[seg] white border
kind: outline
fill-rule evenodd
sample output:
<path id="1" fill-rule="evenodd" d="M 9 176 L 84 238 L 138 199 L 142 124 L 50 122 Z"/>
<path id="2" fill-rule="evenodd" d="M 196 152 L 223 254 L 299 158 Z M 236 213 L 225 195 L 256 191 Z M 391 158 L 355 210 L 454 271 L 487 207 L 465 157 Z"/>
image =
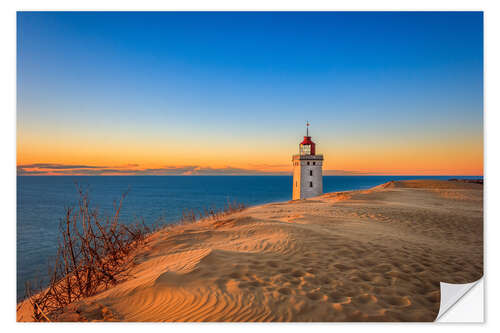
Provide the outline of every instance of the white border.
<path id="1" fill-rule="evenodd" d="M 146 326 L 148 330 L 178 330 L 219 332 L 224 331 L 253 332 L 257 330 L 268 330 L 283 329 L 295 331 L 309 330 L 311 325 L 315 331 L 329 331 L 340 328 L 364 331 L 368 329 L 372 332 L 399 332 L 403 329 L 407 332 L 420 332 L 423 330 L 435 330 L 452 329 L 456 332 L 467 332 L 480 328 L 499 328 L 498 311 L 499 279 L 498 260 L 489 260 L 489 253 L 500 254 L 499 243 L 494 237 L 500 234 L 498 205 L 493 204 L 500 196 L 498 174 L 500 170 L 498 153 L 499 135 L 499 113 L 498 92 L 500 72 L 498 63 L 500 58 L 499 46 L 500 18 L 497 1 L 424 0 L 416 1 L 387 0 L 341 1 L 289 0 L 285 1 L 267 0 L 239 1 L 221 0 L 201 1 L 171 1 L 123 0 L 119 1 L 97 0 L 75 1 L 51 0 L 39 1 L 29 0 L 10 1 L 2 1 L 0 14 L 1 40 L 4 45 L 0 53 L 2 105 L 1 112 L 0 131 L 2 147 L 1 180 L 1 222 L 4 226 L 2 243 L 4 270 L 2 277 L 2 307 L 0 312 L 2 317 L 2 326 L 7 332 L 11 329 L 45 331 L 87 331 L 92 328 L 103 329 L 116 329 L 133 332 Z M 87 325 L 79 324 L 35 325 L 15 323 L 15 277 L 16 261 L 15 254 L 16 216 L 15 174 L 16 154 L 15 138 L 16 120 L 15 112 L 16 106 L 16 69 L 15 64 L 16 44 L 16 10 L 379 10 L 485 10 L 485 127 L 485 247 L 489 249 L 485 254 L 485 277 L 492 283 L 487 283 L 486 311 L 486 325 L 434 324 L 362 324 L 356 323 L 334 324 L 201 324 L 146 324 L 97 324 Z"/>

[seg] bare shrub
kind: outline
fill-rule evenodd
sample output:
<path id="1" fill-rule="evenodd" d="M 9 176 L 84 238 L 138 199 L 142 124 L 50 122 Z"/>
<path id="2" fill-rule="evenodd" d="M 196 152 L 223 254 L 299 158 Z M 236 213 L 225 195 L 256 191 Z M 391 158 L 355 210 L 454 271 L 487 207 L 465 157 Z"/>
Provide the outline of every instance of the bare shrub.
<path id="1" fill-rule="evenodd" d="M 33 307 L 33 317 L 35 321 L 48 321 L 51 316 L 61 311 L 64 307 L 73 302 L 93 295 L 118 283 L 121 274 L 126 270 L 129 253 L 144 241 L 146 235 L 152 232 L 151 228 L 145 225 L 143 220 L 139 223 L 128 225 L 120 223 L 119 218 L 123 201 L 128 193 L 124 193 L 118 203 L 114 203 L 112 216 L 101 217 L 98 210 L 90 207 L 88 193 L 78 186 L 79 198 L 79 203 L 77 207 L 69 207 L 65 209 L 65 217 L 59 222 L 60 236 L 58 250 L 54 262 L 50 265 L 48 274 L 49 278 L 48 287 L 43 288 L 40 280 L 35 289 L 30 283 L 26 283 L 26 294 Z"/>
<path id="2" fill-rule="evenodd" d="M 185 209 L 182 214 L 179 224 L 187 224 L 194 223 L 201 220 L 218 220 L 228 215 L 244 210 L 247 207 L 243 204 L 235 201 L 231 201 L 228 199 L 226 203 L 223 207 L 219 209 L 215 207 L 205 208 L 201 211 L 196 211 L 192 209 Z"/>
<path id="3" fill-rule="evenodd" d="M 74 302 L 96 294 L 120 282 L 127 268 L 130 252 L 143 242 L 147 235 L 165 226 L 160 219 L 154 223 L 152 228 L 145 225 L 143 218 L 139 224 L 126 225 L 119 222 L 119 218 L 123 201 L 128 193 L 123 194 L 119 202 L 114 204 L 112 216 L 102 217 L 99 213 L 98 209 L 90 207 L 88 192 L 77 186 L 79 197 L 78 207 L 69 207 L 65 209 L 65 216 L 61 220 L 59 226 L 60 236 L 57 254 L 49 268 L 48 273 L 49 280 L 48 287 L 44 287 L 40 279 L 34 287 L 28 281 L 25 287 L 26 295 L 33 307 L 33 320 L 38 321 L 50 321 L 56 319 L 66 306 Z M 211 208 L 198 212 L 191 210 L 185 210 L 178 224 L 184 224 L 193 223 L 201 219 L 218 220 L 230 214 L 241 211 L 246 208 L 244 204 L 228 201 L 222 209 Z"/>

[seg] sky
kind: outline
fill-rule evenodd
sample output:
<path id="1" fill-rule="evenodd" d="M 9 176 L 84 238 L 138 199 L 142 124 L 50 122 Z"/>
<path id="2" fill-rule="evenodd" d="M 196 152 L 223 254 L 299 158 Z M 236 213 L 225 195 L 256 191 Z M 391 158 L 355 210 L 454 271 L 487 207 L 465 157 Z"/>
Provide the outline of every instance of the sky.
<path id="1" fill-rule="evenodd" d="M 323 168 L 326 175 L 483 175 L 483 14 L 478 12 L 61 12 L 17 12 L 17 175 L 143 175 L 292 174 L 291 158 L 305 134 L 306 121 L 310 122 L 310 135 L 325 159 Z"/>

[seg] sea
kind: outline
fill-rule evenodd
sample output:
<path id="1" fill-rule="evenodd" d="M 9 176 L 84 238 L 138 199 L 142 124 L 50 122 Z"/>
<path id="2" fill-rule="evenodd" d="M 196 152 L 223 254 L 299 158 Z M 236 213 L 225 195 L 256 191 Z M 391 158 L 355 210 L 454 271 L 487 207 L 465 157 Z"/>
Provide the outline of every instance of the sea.
<path id="1" fill-rule="evenodd" d="M 57 250 L 60 220 L 64 217 L 65 208 L 78 205 L 78 186 L 89 192 L 90 206 L 98 208 L 101 214 L 110 214 L 114 204 L 127 192 L 120 215 L 122 223 L 133 223 L 142 218 L 148 226 L 161 219 L 166 223 L 174 223 L 180 219 L 184 210 L 201 211 L 206 208 L 221 208 L 230 200 L 249 206 L 291 200 L 292 196 L 292 176 L 287 176 L 17 176 L 17 301 L 23 299 L 26 280 L 34 281 L 46 275 L 49 260 L 55 256 Z M 459 176 L 323 176 L 324 193 L 340 191 L 366 189 L 393 180 L 422 179 L 479 178 L 483 177 Z"/>

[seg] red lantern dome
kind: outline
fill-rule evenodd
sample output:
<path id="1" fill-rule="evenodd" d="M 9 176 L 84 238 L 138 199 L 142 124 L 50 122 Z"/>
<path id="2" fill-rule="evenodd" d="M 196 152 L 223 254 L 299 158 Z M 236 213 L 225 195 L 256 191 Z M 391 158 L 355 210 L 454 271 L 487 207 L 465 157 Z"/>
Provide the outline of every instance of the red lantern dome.
<path id="1" fill-rule="evenodd" d="M 300 143 L 299 147 L 300 155 L 315 155 L 315 143 L 312 141 L 310 136 L 304 136 L 304 140 Z"/>
<path id="2" fill-rule="evenodd" d="M 306 136 L 304 136 L 304 140 L 300 143 L 299 148 L 300 155 L 315 155 L 315 144 L 311 139 L 311 138 L 308 134 L 308 129 L 309 125 L 308 121 L 306 125 L 307 127 Z"/>

